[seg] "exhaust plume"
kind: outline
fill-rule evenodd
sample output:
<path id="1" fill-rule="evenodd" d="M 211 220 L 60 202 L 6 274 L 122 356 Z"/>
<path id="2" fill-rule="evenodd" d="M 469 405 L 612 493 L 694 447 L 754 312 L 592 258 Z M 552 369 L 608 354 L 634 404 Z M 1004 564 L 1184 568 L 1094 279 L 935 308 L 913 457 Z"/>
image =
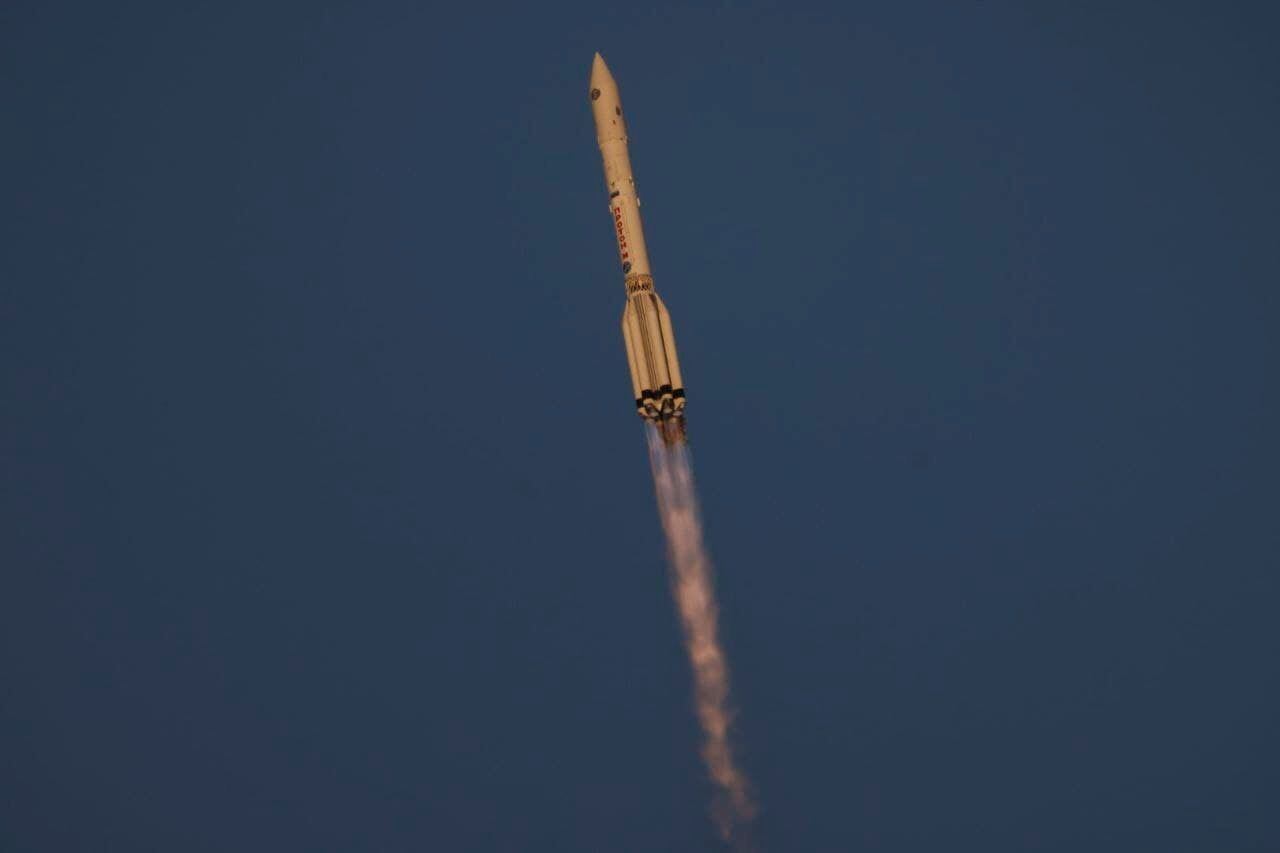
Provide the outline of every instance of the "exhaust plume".
<path id="1" fill-rule="evenodd" d="M 690 454 L 681 434 L 678 441 L 664 441 L 661 425 L 646 424 L 649 454 L 661 522 L 666 537 L 671 587 L 680 618 L 694 681 L 695 710 L 703 733 L 702 758 L 717 791 L 712 812 L 723 840 L 732 841 L 740 851 L 752 848 L 748 829 L 755 812 L 749 781 L 735 761 L 729 735 L 733 714 L 729 701 L 729 676 L 726 658 L 717 635 L 718 606 L 715 597 L 712 566 L 704 542 Z"/>

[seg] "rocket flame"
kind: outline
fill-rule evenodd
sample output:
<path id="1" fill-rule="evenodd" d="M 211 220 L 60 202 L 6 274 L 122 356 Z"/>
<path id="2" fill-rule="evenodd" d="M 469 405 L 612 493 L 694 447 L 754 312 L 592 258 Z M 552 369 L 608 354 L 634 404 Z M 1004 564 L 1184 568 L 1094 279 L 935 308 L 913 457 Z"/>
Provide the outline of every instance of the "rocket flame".
<path id="1" fill-rule="evenodd" d="M 696 712 L 703 734 L 702 758 L 717 789 L 713 813 L 722 838 L 734 841 L 741 850 L 750 846 L 747 829 L 756 811 L 747 777 L 734 761 L 729 735 L 732 720 L 727 662 L 717 636 L 718 609 L 713 584 L 712 567 L 705 545 L 688 447 L 683 443 L 665 444 L 659 425 L 646 424 L 648 447 L 661 521 L 666 537 L 672 590 L 680 616 L 693 675 Z"/>

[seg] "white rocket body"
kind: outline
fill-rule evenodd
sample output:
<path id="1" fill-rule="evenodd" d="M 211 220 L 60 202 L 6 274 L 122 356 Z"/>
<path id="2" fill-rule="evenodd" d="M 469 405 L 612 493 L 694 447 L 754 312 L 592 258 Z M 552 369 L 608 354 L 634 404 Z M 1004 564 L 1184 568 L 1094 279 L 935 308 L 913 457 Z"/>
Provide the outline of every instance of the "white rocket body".
<path id="1" fill-rule="evenodd" d="M 627 135 L 617 85 L 599 53 L 594 58 L 590 84 L 590 97 L 609 195 L 609 206 L 626 286 L 627 303 L 621 320 L 637 411 L 643 417 L 660 423 L 683 418 L 685 395 L 670 318 L 665 306 L 655 292 L 641 223 L 640 206 L 629 156 Z M 677 429 L 664 429 L 664 435 L 683 436 L 683 423 Z"/>

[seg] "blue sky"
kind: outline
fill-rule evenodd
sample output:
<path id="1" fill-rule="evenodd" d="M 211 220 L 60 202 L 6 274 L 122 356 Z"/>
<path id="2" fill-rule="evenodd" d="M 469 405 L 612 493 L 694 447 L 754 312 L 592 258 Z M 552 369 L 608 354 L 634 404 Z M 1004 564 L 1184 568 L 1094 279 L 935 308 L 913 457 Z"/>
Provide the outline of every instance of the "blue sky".
<path id="1" fill-rule="evenodd" d="M 765 850 L 1263 850 L 1277 847 L 1276 491 L 1277 71 L 1274 13 L 1264 5 L 1098 4 L 1059 9 L 926 3 L 428 7 L 416 4 L 10 4 L 2 14 L 6 183 L 0 438 L 4 532 L 0 542 L 0 848 L 16 850 L 715 850 L 689 687 L 618 324 L 623 298 L 585 89 L 592 52 L 603 52 L 623 91 L 656 283 L 673 315 L 690 402 L 690 426 L 739 709 L 739 751 L 758 788 Z"/>

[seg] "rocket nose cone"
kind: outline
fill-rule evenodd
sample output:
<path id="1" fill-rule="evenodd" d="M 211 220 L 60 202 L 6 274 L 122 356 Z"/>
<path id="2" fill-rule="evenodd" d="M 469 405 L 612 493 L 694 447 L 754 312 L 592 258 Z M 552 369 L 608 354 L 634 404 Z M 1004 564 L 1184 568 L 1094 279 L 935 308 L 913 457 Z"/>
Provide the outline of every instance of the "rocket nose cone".
<path id="1" fill-rule="evenodd" d="M 626 135 L 625 125 L 623 121 L 621 103 L 617 85 L 601 55 L 597 52 L 594 57 L 589 92 L 589 97 L 596 127 L 598 141 L 613 140 L 625 140 Z"/>
<path id="2" fill-rule="evenodd" d="M 612 83 L 612 76 L 603 58 L 599 52 L 595 52 L 593 60 L 591 75 L 591 86 L 594 88 L 601 88 L 607 83 Z"/>

